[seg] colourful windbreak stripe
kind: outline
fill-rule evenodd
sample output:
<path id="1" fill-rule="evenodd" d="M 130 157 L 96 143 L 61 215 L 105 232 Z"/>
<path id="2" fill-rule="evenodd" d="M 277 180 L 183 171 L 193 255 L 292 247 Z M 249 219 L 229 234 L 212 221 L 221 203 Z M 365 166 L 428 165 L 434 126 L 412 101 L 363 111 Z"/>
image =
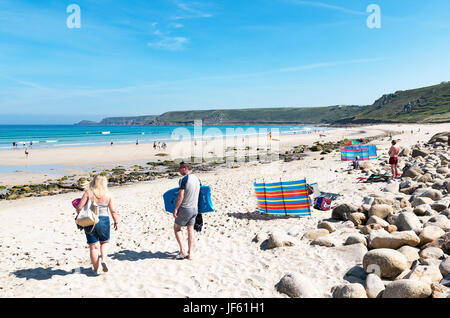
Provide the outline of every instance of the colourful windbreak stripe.
<path id="1" fill-rule="evenodd" d="M 254 183 L 256 197 L 257 201 L 258 211 L 264 214 L 277 215 L 306 216 L 311 214 L 307 185 L 306 180 L 297 181 L 270 183 Z"/>
<path id="2" fill-rule="evenodd" d="M 344 161 L 354 161 L 356 158 L 356 156 L 359 156 L 359 160 L 362 161 L 366 160 L 370 160 L 369 153 L 369 147 L 363 146 L 365 147 L 359 146 L 356 146 L 352 147 L 346 147 L 341 149 L 341 160 Z"/>
<path id="3" fill-rule="evenodd" d="M 369 158 L 372 160 L 377 159 L 377 154 L 376 145 L 370 145 L 368 146 L 369 148 Z"/>

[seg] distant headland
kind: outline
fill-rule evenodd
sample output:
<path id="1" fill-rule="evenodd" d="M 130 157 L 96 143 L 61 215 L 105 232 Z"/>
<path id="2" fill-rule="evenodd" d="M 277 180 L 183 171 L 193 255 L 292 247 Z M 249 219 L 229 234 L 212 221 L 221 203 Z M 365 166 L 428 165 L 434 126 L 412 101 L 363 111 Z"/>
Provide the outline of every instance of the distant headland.
<path id="1" fill-rule="evenodd" d="M 105 118 L 98 123 L 86 120 L 81 121 L 75 125 L 130 125 L 141 126 L 148 125 L 159 126 L 182 125 L 192 125 L 194 120 L 201 119 L 204 125 L 272 125 L 313 124 L 317 125 L 324 124 L 332 125 L 349 124 L 400 123 L 439 123 L 450 122 L 450 82 L 443 82 L 438 85 L 386 94 L 377 100 L 371 105 L 362 106 L 352 105 L 342 105 L 322 107 L 303 107 L 234 109 L 212 110 L 178 111 L 168 112 L 158 115 L 127 117 L 115 117 Z"/>

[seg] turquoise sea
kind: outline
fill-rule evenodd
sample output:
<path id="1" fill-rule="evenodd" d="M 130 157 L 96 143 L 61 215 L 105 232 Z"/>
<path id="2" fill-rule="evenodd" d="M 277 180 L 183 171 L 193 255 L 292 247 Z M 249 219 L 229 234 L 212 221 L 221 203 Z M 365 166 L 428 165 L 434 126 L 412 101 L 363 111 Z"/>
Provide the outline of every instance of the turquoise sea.
<path id="1" fill-rule="evenodd" d="M 0 125 L 0 150 L 5 150 L 12 149 L 13 142 L 18 143 L 18 148 L 25 146 L 29 147 L 31 142 L 34 148 L 74 147 L 83 146 L 110 145 L 111 140 L 115 144 L 135 144 L 137 139 L 139 143 L 167 142 L 179 140 L 181 135 L 197 139 L 211 139 L 221 137 L 229 137 L 233 136 L 242 137 L 259 134 L 266 135 L 271 131 L 274 136 L 278 128 L 280 135 L 308 133 L 317 130 L 325 130 L 325 127 L 305 126 L 275 126 L 271 125 L 259 126 L 201 126 L 201 129 L 193 126 L 88 126 L 66 125 Z"/>

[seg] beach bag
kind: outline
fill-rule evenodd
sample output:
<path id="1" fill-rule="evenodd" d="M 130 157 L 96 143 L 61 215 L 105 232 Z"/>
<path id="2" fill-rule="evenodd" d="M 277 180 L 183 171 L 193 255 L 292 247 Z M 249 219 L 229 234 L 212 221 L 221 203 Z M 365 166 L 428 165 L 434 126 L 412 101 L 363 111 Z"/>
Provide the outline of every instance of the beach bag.
<path id="1" fill-rule="evenodd" d="M 317 199 L 316 197 L 314 204 L 314 208 L 318 210 L 324 210 L 322 211 L 330 210 L 332 202 L 333 201 L 329 198 L 323 197 L 318 197 Z"/>
<path id="2" fill-rule="evenodd" d="M 99 221 L 99 210 L 98 206 L 96 202 L 92 200 L 88 200 L 88 201 L 78 215 L 75 221 L 76 224 L 84 228 L 84 227 L 93 226 L 91 232 L 92 232 L 95 226 Z"/>
<path id="3" fill-rule="evenodd" d="M 196 217 L 196 218 L 194 226 L 194 231 L 195 229 L 198 233 L 199 232 L 202 230 L 203 226 L 203 221 L 202 214 L 198 213 Z"/>

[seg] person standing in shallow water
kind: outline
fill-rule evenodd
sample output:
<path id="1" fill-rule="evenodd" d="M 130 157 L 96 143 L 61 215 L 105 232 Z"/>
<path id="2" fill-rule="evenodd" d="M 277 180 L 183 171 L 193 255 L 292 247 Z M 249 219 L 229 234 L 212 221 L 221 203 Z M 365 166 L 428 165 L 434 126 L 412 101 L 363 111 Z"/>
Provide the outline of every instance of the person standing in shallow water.
<path id="1" fill-rule="evenodd" d="M 396 141 L 394 139 L 392 142 L 392 145 L 388 153 L 390 158 L 389 160 L 389 164 L 391 165 L 392 176 L 393 180 L 397 179 L 398 169 L 398 157 L 400 150 L 399 146 L 396 145 Z"/>
<path id="2" fill-rule="evenodd" d="M 104 272 L 108 272 L 107 259 L 107 249 L 110 239 L 110 224 L 109 211 L 114 221 L 114 229 L 118 230 L 118 220 L 117 213 L 114 206 L 113 201 L 107 186 L 108 182 L 106 177 L 101 175 L 96 175 L 89 185 L 89 187 L 84 194 L 76 209 L 78 215 L 88 201 L 88 200 L 92 200 L 98 204 L 99 222 L 93 226 L 84 227 L 86 238 L 90 251 L 90 258 L 93 268 L 94 274 L 98 274 L 98 269 L 101 263 Z M 100 243 L 100 256 L 98 249 L 98 243 Z"/>
<path id="3" fill-rule="evenodd" d="M 180 162 L 179 172 L 184 177 L 179 180 L 179 193 L 173 215 L 175 219 L 174 228 L 175 237 L 179 246 L 179 253 L 176 257 L 176 259 L 182 259 L 187 258 L 192 261 L 194 238 L 194 226 L 197 214 L 198 214 L 198 202 L 200 190 L 200 180 L 194 175 L 190 173 L 191 165 L 188 163 Z M 185 226 L 187 227 L 188 235 L 188 250 L 187 255 L 182 244 L 181 228 Z"/>

